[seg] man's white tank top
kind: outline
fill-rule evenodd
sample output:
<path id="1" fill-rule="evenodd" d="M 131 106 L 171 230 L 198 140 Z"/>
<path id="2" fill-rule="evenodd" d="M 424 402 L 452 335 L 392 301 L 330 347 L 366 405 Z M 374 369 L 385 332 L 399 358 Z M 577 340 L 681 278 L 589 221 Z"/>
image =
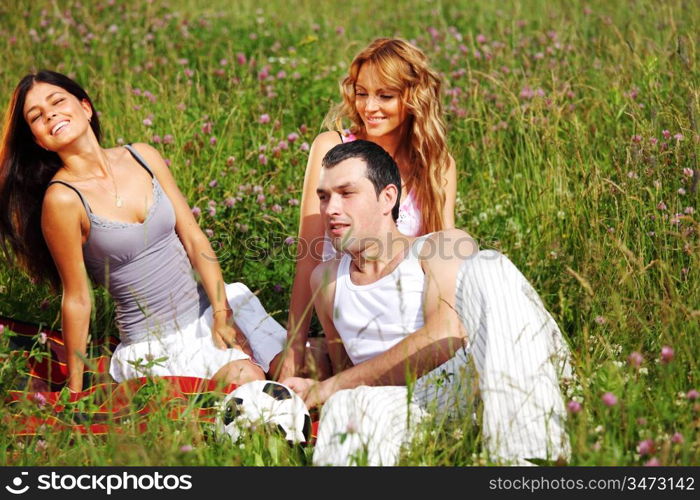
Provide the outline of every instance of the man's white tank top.
<path id="1" fill-rule="evenodd" d="M 350 278 L 351 257 L 348 253 L 343 255 L 338 267 L 334 300 L 333 323 L 343 342 L 350 359 L 355 365 L 370 359 L 392 347 L 408 335 L 424 326 L 423 306 L 424 274 L 419 257 L 421 248 L 428 235 L 424 235 L 414 241 L 405 258 L 390 274 L 368 285 L 354 285 Z"/>

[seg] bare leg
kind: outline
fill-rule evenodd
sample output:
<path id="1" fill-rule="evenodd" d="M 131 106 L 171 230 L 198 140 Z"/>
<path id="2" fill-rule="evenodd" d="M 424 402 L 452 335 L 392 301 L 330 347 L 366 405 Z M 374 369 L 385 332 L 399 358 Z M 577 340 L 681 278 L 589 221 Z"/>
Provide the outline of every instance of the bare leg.
<path id="1" fill-rule="evenodd" d="M 232 384 L 241 385 L 256 380 L 265 380 L 265 375 L 262 369 L 257 365 L 248 360 L 239 360 L 228 363 L 219 369 L 212 379 L 227 385 Z"/>
<path id="2" fill-rule="evenodd" d="M 307 377 L 317 380 L 324 380 L 332 375 L 332 368 L 327 348 L 326 339 L 322 337 L 317 337 L 313 338 L 309 338 L 304 351 L 304 366 L 298 370 L 297 376 Z M 270 363 L 269 376 L 278 381 L 281 364 L 285 357 L 294 355 L 289 351 L 281 351 Z"/>
<path id="3" fill-rule="evenodd" d="M 327 348 L 326 339 L 322 337 L 309 338 L 305 352 L 305 365 L 303 375 L 318 380 L 323 380 L 332 376 L 332 369 L 330 359 Z"/>

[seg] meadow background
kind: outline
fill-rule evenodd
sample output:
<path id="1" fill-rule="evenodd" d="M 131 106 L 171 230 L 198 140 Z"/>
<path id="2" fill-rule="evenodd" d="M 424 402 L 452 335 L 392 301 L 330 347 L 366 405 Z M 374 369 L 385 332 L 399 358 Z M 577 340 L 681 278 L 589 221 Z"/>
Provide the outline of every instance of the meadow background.
<path id="1" fill-rule="evenodd" d="M 700 7 L 696 1 L 527 1 L 486 2 L 422 0 L 345 2 L 220 0 L 78 1 L 15 0 L 0 4 L 0 94 L 4 103 L 25 73 L 46 67 L 71 75 L 87 89 L 100 113 L 106 145 L 145 141 L 160 149 L 218 252 L 227 281 L 245 281 L 278 320 L 285 322 L 293 273 L 298 210 L 307 151 L 331 104 L 339 99 L 338 84 L 354 54 L 378 36 L 399 36 L 417 43 L 443 77 L 449 148 L 458 166 L 457 225 L 476 237 L 482 247 L 496 248 L 509 256 L 538 290 L 572 347 L 578 381 L 567 389 L 573 465 L 699 465 L 698 341 L 700 313 L 698 186 L 699 112 L 698 32 Z M 172 422 L 155 413 L 143 433 L 127 423 L 108 436 L 85 436 L 49 431 L 27 438 L 12 438 L 13 412 L 0 402 L 0 465 L 148 465 L 309 464 L 310 448 L 291 448 L 274 436 L 254 435 L 241 447 L 215 438 L 207 427 L 191 422 Z M 478 430 L 467 421 L 434 423 L 429 437 L 407 452 L 402 464 L 482 465 Z M 0 268 L 0 314 L 59 328 L 60 297 L 32 283 L 16 268 L 3 262 Z M 8 331 L 0 335 L 0 401 L 24 379 L 22 361 L 9 356 Z M 115 333 L 109 299 L 98 289 L 91 333 L 94 338 Z M 23 409 L 41 415 L 41 407 Z"/>

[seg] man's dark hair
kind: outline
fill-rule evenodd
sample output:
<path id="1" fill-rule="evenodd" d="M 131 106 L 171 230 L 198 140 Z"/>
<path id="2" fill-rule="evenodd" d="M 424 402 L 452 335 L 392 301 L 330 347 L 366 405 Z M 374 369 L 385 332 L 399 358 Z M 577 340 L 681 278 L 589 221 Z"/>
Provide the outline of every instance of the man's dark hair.
<path id="1" fill-rule="evenodd" d="M 392 211 L 394 222 L 398 219 L 401 194 L 401 180 L 398 166 L 391 156 L 380 146 L 372 142 L 363 139 L 337 145 L 328 151 L 322 161 L 322 167 L 328 169 L 348 159 L 355 158 L 363 160 L 366 165 L 366 176 L 374 186 L 377 197 L 386 186 L 392 184 L 397 188 L 397 199 Z"/>

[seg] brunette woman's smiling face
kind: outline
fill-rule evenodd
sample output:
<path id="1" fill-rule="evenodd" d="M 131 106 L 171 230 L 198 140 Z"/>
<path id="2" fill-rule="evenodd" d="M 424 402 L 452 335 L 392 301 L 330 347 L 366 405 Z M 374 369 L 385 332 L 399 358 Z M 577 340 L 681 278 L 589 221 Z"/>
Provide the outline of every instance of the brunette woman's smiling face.
<path id="1" fill-rule="evenodd" d="M 57 151 L 85 133 L 90 126 L 90 119 L 92 115 L 92 108 L 86 100 L 81 101 L 72 94 L 61 87 L 38 81 L 27 93 L 23 110 L 24 117 L 38 145 L 50 151 Z"/>

